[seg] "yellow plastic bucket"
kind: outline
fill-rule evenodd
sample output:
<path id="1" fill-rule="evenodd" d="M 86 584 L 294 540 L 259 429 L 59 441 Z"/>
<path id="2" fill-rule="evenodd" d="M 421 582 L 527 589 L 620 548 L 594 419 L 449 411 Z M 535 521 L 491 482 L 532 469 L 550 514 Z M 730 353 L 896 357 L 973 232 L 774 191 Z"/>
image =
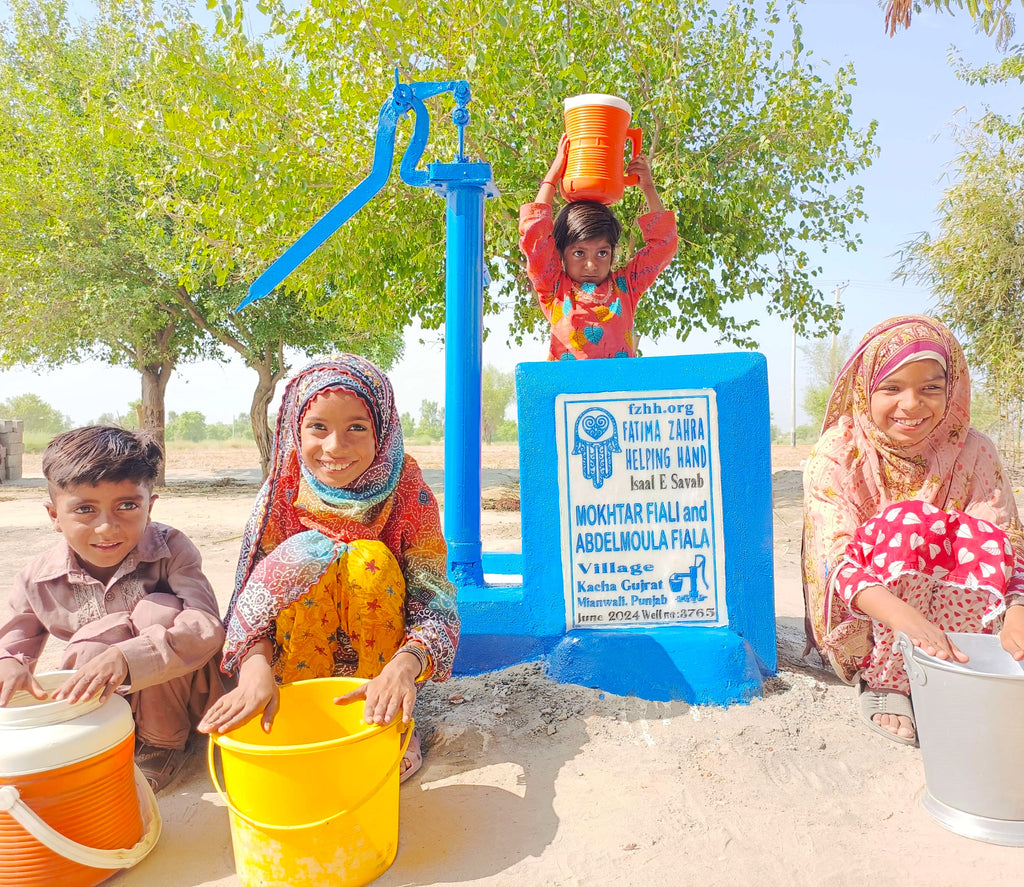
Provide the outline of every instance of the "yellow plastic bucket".
<path id="1" fill-rule="evenodd" d="M 350 887 L 368 884 L 388 869 L 397 854 L 399 815 L 399 765 L 413 731 L 411 722 L 401 742 L 398 719 L 388 726 L 368 725 L 362 720 L 363 702 L 337 706 L 332 700 L 365 682 L 355 678 L 324 678 L 285 684 L 280 689 L 280 707 L 270 733 L 264 733 L 257 718 L 227 734 L 211 736 L 208 755 L 211 779 L 228 807 L 237 875 L 244 887 L 298 887 L 327 884 Z M 214 750 L 219 749 L 223 786 L 218 776 Z"/>

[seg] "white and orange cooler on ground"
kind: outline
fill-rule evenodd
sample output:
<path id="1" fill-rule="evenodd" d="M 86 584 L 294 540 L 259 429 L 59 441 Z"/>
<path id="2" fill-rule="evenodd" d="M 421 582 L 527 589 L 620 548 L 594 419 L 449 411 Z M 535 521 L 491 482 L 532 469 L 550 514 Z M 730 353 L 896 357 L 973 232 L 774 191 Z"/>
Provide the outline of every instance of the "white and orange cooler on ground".
<path id="1" fill-rule="evenodd" d="M 121 869 L 135 865 L 153 849 L 160 834 L 161 820 L 153 792 L 134 764 L 134 723 L 128 702 L 116 695 L 101 703 L 98 698 L 73 704 L 52 700 L 38 700 L 22 690 L 0 712 L 0 887 L 51 885 L 63 887 L 92 887 Z M 71 672 L 52 672 L 35 676 L 47 692 L 55 691 Z"/>

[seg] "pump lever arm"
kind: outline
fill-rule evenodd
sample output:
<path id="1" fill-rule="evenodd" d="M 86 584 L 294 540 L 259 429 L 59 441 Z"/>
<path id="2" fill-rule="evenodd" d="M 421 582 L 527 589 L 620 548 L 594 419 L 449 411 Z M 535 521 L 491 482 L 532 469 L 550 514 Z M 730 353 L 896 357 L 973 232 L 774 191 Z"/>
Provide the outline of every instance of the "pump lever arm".
<path id="1" fill-rule="evenodd" d="M 429 113 L 422 99 L 446 92 L 454 92 L 461 106 L 469 100 L 468 85 L 463 81 L 430 82 L 401 84 L 396 70 L 395 86 L 389 99 L 383 104 L 379 115 L 373 162 L 370 173 L 329 210 L 251 284 L 246 296 L 237 307 L 236 311 L 269 294 L 337 230 L 351 218 L 383 188 L 390 176 L 393 164 L 397 124 L 410 110 L 414 112 L 414 130 L 400 163 L 401 178 L 409 185 L 426 186 L 429 173 L 416 169 L 421 159 L 429 136 Z"/>

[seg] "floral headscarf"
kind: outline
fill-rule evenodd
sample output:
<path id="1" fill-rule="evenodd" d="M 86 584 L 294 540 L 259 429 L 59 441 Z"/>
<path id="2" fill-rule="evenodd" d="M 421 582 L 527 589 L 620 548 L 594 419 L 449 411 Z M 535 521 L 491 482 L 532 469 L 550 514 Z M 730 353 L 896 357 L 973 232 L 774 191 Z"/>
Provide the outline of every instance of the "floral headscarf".
<path id="1" fill-rule="evenodd" d="M 866 457 L 879 490 L 886 490 L 892 502 L 914 497 L 929 502 L 945 501 L 954 465 L 964 445 L 970 422 L 970 383 L 968 370 L 961 346 L 946 326 L 935 319 L 920 315 L 908 315 L 893 318 L 875 326 L 865 335 L 857 349 L 840 372 L 827 406 L 821 434 L 848 418 L 855 442 Z M 947 396 L 945 412 L 937 427 L 920 443 L 911 447 L 896 446 L 872 421 L 870 413 L 870 396 L 884 379 L 906 364 L 923 359 L 935 359 L 946 371 Z"/>

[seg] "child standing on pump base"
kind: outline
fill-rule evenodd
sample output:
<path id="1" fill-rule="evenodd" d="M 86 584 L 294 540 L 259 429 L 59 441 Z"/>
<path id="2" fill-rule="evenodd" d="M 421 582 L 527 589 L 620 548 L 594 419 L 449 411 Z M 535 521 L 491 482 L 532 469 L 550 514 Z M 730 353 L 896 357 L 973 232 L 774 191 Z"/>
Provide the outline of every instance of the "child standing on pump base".
<path id="1" fill-rule="evenodd" d="M 199 726 L 201 732 L 226 733 L 258 715 L 268 733 L 278 712 L 278 683 L 335 676 L 367 679 L 360 688 L 335 700 L 339 704 L 363 700 L 366 723 L 389 724 L 398 716 L 408 725 L 421 682 L 446 680 L 451 673 L 460 631 L 454 587 L 447 577 L 447 551 L 437 502 L 414 459 L 405 454 L 401 424 L 389 379 L 373 364 L 360 356 L 348 354 L 309 365 L 287 384 L 279 412 L 270 474 L 259 494 L 244 536 L 234 593 L 228 608 L 223 670 L 238 674 L 238 687 L 214 703 Z M 406 780 L 422 762 L 419 738 L 414 732 L 402 763 L 400 780 Z"/>
<path id="2" fill-rule="evenodd" d="M 647 159 L 641 154 L 632 159 L 625 172 L 637 175 L 649 212 L 637 219 L 646 245 L 620 270 L 611 270 L 622 227 L 610 208 L 596 201 L 582 200 L 566 204 L 552 222 L 552 206 L 557 184 L 565 169 L 568 140 L 563 133 L 554 158 L 533 202 L 520 208 L 520 247 L 527 260 L 527 273 L 544 314 L 553 326 L 548 360 L 563 360 L 636 356 L 636 338 L 633 331 L 636 308 L 641 296 L 675 257 L 678 241 L 675 213 L 665 210 L 655 187 Z"/>
<path id="3" fill-rule="evenodd" d="M 128 698 L 136 725 L 136 762 L 155 792 L 167 787 L 182 768 L 191 731 L 211 703 L 223 692 L 216 659 L 225 636 L 213 590 L 202 571 L 201 556 L 195 545 L 180 531 L 149 520 L 156 496 L 152 491 L 163 457 L 160 446 L 146 434 L 108 426 L 87 426 L 61 434 L 47 445 L 41 462 L 50 495 L 45 507 L 62 540 L 26 565 L 17 578 L 10 602 L 13 615 L 0 629 L 0 707 L 9 704 L 15 692 L 22 689 L 41 701 L 48 695 L 32 674 L 49 635 L 67 642 L 61 668 L 74 670 L 52 697 L 74 703 L 98 695 L 104 700 L 117 691 Z"/>

